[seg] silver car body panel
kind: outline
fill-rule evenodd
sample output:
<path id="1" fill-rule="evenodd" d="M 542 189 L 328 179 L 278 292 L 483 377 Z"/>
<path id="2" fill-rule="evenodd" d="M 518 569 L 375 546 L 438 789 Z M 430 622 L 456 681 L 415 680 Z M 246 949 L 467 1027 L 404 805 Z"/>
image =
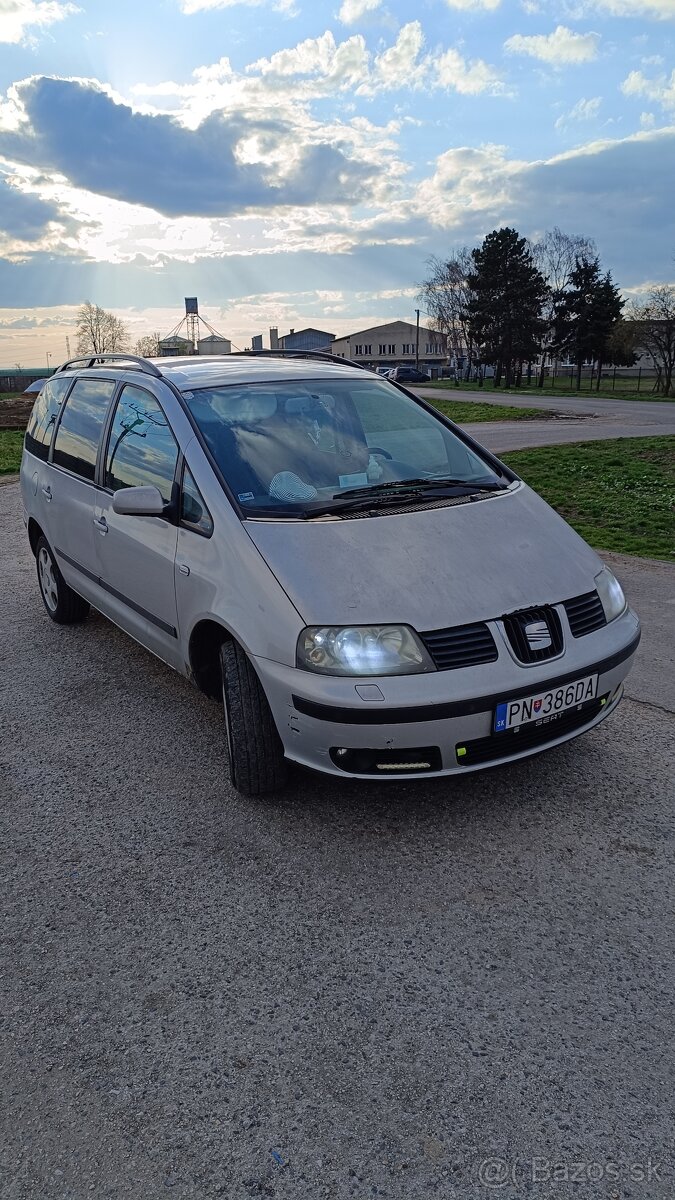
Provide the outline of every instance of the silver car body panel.
<path id="1" fill-rule="evenodd" d="M 324 522 L 246 522 L 246 529 L 308 625 L 406 623 L 421 631 L 491 619 L 519 609 L 558 602 L 590 590 L 603 563 L 595 553 L 531 488 L 519 482 L 513 489 L 462 504 L 359 519 Z"/>

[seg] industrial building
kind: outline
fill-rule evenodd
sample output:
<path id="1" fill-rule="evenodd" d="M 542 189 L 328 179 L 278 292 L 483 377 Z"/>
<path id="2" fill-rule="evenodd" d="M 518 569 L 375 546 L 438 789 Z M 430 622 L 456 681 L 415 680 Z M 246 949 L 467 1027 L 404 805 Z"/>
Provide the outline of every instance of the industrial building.
<path id="1" fill-rule="evenodd" d="M 335 337 L 333 333 L 327 332 L 310 327 L 297 331 L 291 329 L 289 333 L 278 338 L 278 348 L 285 350 L 299 350 L 303 351 L 314 350 L 328 350 Z"/>
<path id="2" fill-rule="evenodd" d="M 415 365 L 418 358 L 420 368 L 434 374 L 447 365 L 448 357 L 446 336 L 426 327 L 403 321 L 395 321 L 352 333 L 344 337 L 333 340 L 329 348 L 330 352 L 341 357 L 348 358 L 369 367 L 394 367 L 398 365 Z"/>

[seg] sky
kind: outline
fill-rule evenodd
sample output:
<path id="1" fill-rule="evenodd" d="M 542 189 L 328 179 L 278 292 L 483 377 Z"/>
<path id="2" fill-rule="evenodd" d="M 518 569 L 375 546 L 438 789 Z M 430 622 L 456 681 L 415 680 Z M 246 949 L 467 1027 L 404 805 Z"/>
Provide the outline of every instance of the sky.
<path id="1" fill-rule="evenodd" d="M 54 364 L 75 350 L 75 312 L 86 299 L 125 319 L 133 342 L 147 333 L 169 334 L 182 316 L 185 296 L 198 296 L 201 315 L 240 349 L 251 345 L 251 335 L 314 326 L 341 336 L 392 319 L 415 319 L 416 296 L 431 254 L 441 257 L 505 224 L 534 239 L 553 226 L 594 239 L 602 262 L 627 296 L 675 278 L 675 0 L 424 0 L 412 5 L 395 0 L 29 0 L 0 0 L 0 366 Z"/>

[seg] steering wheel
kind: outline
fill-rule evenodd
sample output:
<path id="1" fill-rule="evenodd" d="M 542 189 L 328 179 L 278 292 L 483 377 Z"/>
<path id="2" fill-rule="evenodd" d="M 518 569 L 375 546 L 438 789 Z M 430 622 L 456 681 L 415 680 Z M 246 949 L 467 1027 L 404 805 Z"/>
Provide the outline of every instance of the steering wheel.
<path id="1" fill-rule="evenodd" d="M 383 457 L 388 460 L 392 460 L 393 457 L 391 453 L 382 448 L 378 447 L 369 446 L 368 448 L 370 454 L 377 454 Z"/>

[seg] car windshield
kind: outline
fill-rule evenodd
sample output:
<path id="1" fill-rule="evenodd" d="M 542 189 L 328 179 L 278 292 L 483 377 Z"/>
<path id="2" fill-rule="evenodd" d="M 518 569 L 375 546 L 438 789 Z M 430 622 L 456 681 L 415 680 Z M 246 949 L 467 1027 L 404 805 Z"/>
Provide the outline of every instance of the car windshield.
<path id="1" fill-rule="evenodd" d="M 396 493 L 396 484 L 414 480 L 417 487 L 450 479 L 454 486 L 497 487 L 502 477 L 437 418 L 408 396 L 364 372 L 356 380 L 324 379 L 213 387 L 183 392 L 184 398 L 225 480 L 243 509 L 253 514 L 310 515 L 313 510 L 343 507 L 351 492 L 382 497 Z"/>

